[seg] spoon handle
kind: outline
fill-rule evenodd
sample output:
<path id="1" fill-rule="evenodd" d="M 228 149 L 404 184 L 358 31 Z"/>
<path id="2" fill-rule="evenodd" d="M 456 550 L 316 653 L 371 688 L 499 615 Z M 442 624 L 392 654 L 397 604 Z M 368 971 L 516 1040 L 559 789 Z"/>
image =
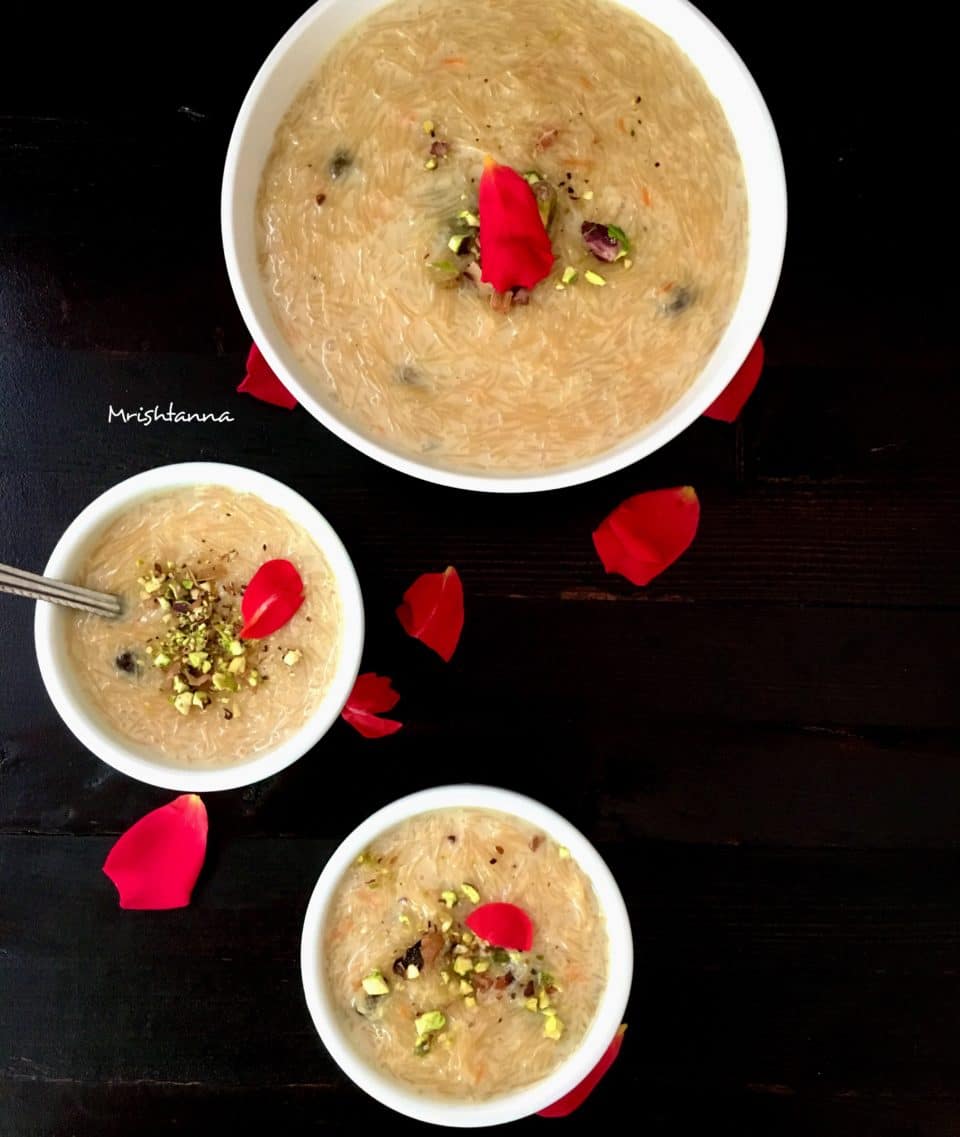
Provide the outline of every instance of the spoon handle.
<path id="1" fill-rule="evenodd" d="M 36 600 L 42 600 L 76 608 L 106 617 L 118 617 L 122 610 L 120 598 L 114 595 L 95 591 L 12 567 L 0 564 L 0 592 L 6 592 Z"/>

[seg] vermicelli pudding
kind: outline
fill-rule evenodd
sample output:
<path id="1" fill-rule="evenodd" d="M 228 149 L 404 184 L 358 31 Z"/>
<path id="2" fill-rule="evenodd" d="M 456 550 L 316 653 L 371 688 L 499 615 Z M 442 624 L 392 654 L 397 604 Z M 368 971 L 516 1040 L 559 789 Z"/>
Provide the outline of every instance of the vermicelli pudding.
<path id="1" fill-rule="evenodd" d="M 279 127 L 260 185 L 257 213 L 260 266 L 277 323 L 299 360 L 302 380 L 352 426 L 384 445 L 447 469 L 534 474 L 593 458 L 651 425 L 680 398 L 706 365 L 733 314 L 743 282 L 748 244 L 748 203 L 740 155 L 722 108 L 693 64 L 667 35 L 626 8 L 603 0 L 396 0 L 361 22 L 332 48 Z M 495 291 L 487 280 L 478 189 L 487 156 L 525 177 L 536 198 L 555 260 L 540 284 Z"/>
<path id="2" fill-rule="evenodd" d="M 539 1081 L 559 1066 L 581 1043 L 597 1011 L 610 968 L 607 929 L 593 885 L 568 851 L 538 827 L 508 814 L 477 808 L 431 810 L 402 822 L 378 837 L 357 859 L 337 888 L 326 917 L 323 955 L 328 987 L 345 1032 L 358 1052 L 379 1069 L 426 1094 L 465 1101 L 482 1101 Z M 479 918 L 501 908 L 530 923 L 533 934 L 521 950 L 514 941 L 504 944 Z"/>
<path id="3" fill-rule="evenodd" d="M 71 613 L 66 649 L 85 696 L 116 731 L 173 765 L 198 768 L 223 766 L 250 760 L 298 731 L 317 708 L 334 677 L 340 645 L 343 615 L 332 569 L 310 536 L 281 510 L 250 493 L 239 493 L 225 486 L 210 485 L 171 490 L 132 505 L 106 527 L 86 557 L 76 583 L 123 597 L 124 614 L 115 621 L 87 613 Z M 241 609 L 245 588 L 266 562 L 290 562 L 302 582 L 302 601 L 285 624 L 270 635 L 246 637 Z"/>

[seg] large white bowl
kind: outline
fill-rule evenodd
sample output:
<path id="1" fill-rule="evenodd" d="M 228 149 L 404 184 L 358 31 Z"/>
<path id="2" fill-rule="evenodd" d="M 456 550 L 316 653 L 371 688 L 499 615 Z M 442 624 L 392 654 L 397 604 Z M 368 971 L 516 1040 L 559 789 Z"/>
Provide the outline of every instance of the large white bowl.
<path id="1" fill-rule="evenodd" d="M 429 464 L 376 442 L 346 422 L 336 407 L 321 400 L 275 322 L 260 273 L 256 248 L 255 205 L 260 179 L 278 125 L 301 87 L 315 73 L 324 54 L 351 26 L 384 4 L 384 0 L 318 0 L 281 39 L 258 72 L 241 106 L 228 149 L 222 189 L 221 220 L 226 265 L 236 299 L 248 329 L 274 371 L 313 416 L 350 445 L 387 466 L 434 483 L 473 490 L 519 492 L 554 489 L 592 480 L 627 466 L 664 445 L 703 413 L 733 377 L 759 334 L 771 304 L 779 278 L 786 236 L 786 192 L 783 164 L 776 133 L 763 98 L 742 61 L 721 33 L 687 0 L 620 0 L 623 6 L 639 14 L 671 36 L 699 70 L 725 111 L 742 159 L 748 193 L 750 237 L 744 286 L 730 323 L 704 370 L 683 396 L 660 419 L 623 444 L 588 461 L 543 473 L 519 476 L 463 473 Z"/>
<path id="2" fill-rule="evenodd" d="M 512 1121 L 533 1114 L 560 1099 L 583 1080 L 608 1048 L 622 1021 L 631 988 L 633 969 L 633 943 L 628 915 L 620 890 L 602 858 L 582 834 L 557 813 L 533 799 L 503 789 L 470 784 L 438 787 L 406 796 L 377 811 L 345 838 L 324 867 L 307 906 L 301 942 L 301 973 L 307 1005 L 323 1044 L 344 1073 L 359 1087 L 383 1105 L 420 1121 L 460 1128 L 484 1127 Z M 569 849 L 576 862 L 593 884 L 605 922 L 609 948 L 608 979 L 595 1017 L 579 1047 L 550 1075 L 530 1086 L 483 1102 L 460 1102 L 421 1094 L 364 1060 L 345 1034 L 329 991 L 322 948 L 327 914 L 342 876 L 369 844 L 391 827 L 426 811 L 458 807 L 497 810 L 529 822 Z"/>
<path id="3" fill-rule="evenodd" d="M 336 721 L 357 677 L 365 632 L 362 599 L 356 574 L 347 552 L 331 526 L 306 499 L 278 481 L 250 469 L 225 464 L 197 462 L 155 468 L 125 480 L 99 496 L 76 517 L 55 546 L 43 574 L 57 579 L 75 580 L 88 553 L 106 527 L 137 502 L 179 487 L 222 484 L 235 492 L 249 492 L 281 510 L 305 530 L 321 550 L 332 571 L 340 597 L 343 623 L 339 657 L 333 681 L 320 703 L 303 727 L 277 746 L 245 762 L 215 768 L 189 769 L 167 762 L 152 749 L 124 736 L 103 718 L 84 693 L 64 648 L 71 610 L 39 601 L 35 613 L 35 644 L 41 676 L 55 708 L 74 735 L 99 758 L 131 778 L 166 789 L 199 793 L 247 786 L 282 771 L 313 747 Z"/>

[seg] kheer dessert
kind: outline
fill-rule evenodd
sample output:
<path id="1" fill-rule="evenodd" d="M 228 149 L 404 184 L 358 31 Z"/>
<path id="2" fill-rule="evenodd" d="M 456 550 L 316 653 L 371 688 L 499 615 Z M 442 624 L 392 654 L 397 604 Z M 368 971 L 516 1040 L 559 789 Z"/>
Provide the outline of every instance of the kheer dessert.
<path id="1" fill-rule="evenodd" d="M 124 614 L 114 621 L 83 612 L 71 613 L 66 648 L 85 696 L 117 732 L 174 765 L 199 768 L 244 762 L 273 747 L 302 727 L 317 707 L 335 675 L 342 621 L 338 590 L 326 558 L 307 533 L 280 510 L 255 495 L 220 486 L 175 489 L 132 505 L 106 528 L 88 554 L 77 583 L 123 597 Z M 259 611 L 251 613 L 244 597 L 252 581 Z"/>
<path id="2" fill-rule="evenodd" d="M 292 105 L 279 129 L 263 174 L 256 213 L 262 274 L 278 325 L 300 360 L 305 381 L 348 422 L 381 444 L 449 469 L 498 473 L 534 473 L 586 461 L 628 439 L 659 418 L 686 391 L 711 357 L 735 309 L 744 277 L 748 239 L 747 195 L 739 152 L 722 109 L 696 69 L 670 37 L 626 8 L 602 0 L 395 0 L 361 22 L 336 44 Z M 496 223 L 519 223 L 535 204 L 540 249 L 519 251 L 515 277 L 493 270 Z M 511 170 L 526 182 L 499 219 L 482 193 L 485 169 Z M 522 269 L 533 260 L 543 269 L 530 278 Z"/>
<path id="3" fill-rule="evenodd" d="M 534 825 L 500 812 L 476 808 L 432 810 L 400 823 L 380 836 L 358 858 L 339 885 L 328 911 L 323 949 L 328 986 L 349 1039 L 372 1064 L 426 1094 L 466 1101 L 481 1101 L 536 1082 L 552 1072 L 579 1046 L 597 1011 L 610 966 L 607 930 L 593 886 L 568 851 Z"/>

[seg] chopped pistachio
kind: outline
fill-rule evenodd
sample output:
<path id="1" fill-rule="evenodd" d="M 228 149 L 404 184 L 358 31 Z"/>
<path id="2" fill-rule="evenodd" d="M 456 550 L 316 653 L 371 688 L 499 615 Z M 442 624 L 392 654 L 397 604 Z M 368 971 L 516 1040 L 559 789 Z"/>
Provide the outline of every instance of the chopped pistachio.
<path id="1" fill-rule="evenodd" d="M 162 669 L 168 667 L 172 661 L 170 656 L 163 652 L 158 652 L 153 658 L 153 664 L 154 666 Z"/>
<path id="2" fill-rule="evenodd" d="M 475 973 L 485 973 L 490 967 L 490 960 L 479 960 L 474 966 Z"/>
<path id="3" fill-rule="evenodd" d="M 424 168 L 428 170 L 435 170 L 438 165 L 437 159 L 435 157 L 431 157 L 426 160 L 424 164 Z"/>
<path id="4" fill-rule="evenodd" d="M 569 859 L 571 855 L 569 849 L 564 846 L 560 846 L 558 850 L 559 857 L 562 859 Z"/>
<path id="5" fill-rule="evenodd" d="M 295 666 L 302 658 L 302 652 L 297 649 L 287 651 L 283 656 L 282 660 L 285 665 L 289 667 Z"/>
<path id="6" fill-rule="evenodd" d="M 473 943 L 475 938 L 469 931 L 463 932 L 461 937 L 462 943 L 469 945 Z"/>
<path id="7" fill-rule="evenodd" d="M 624 269 L 629 269 L 633 266 L 633 261 L 629 258 L 625 258 L 623 262 Z"/>
<path id="8" fill-rule="evenodd" d="M 227 671 L 231 674 L 244 674 L 246 667 L 246 660 L 244 656 L 241 656 L 231 659 L 227 667 Z"/>
<path id="9" fill-rule="evenodd" d="M 478 217 L 473 213 L 468 210 L 463 210 L 457 213 L 457 219 L 466 223 L 466 225 L 472 228 L 479 228 L 480 223 Z"/>
<path id="10" fill-rule="evenodd" d="M 531 170 L 526 172 L 522 175 L 529 185 L 533 186 L 542 181 L 543 179 L 541 175 L 536 171 Z"/>
<path id="11" fill-rule="evenodd" d="M 398 917 L 399 922 L 407 926 L 411 925 L 410 924 L 410 920 L 408 916 L 404 913 L 400 913 Z"/>
<path id="12" fill-rule="evenodd" d="M 538 997 L 538 1006 L 540 1010 L 544 1010 L 550 1007 L 550 999 L 545 990 L 541 990 Z"/>
<path id="13" fill-rule="evenodd" d="M 477 1005 L 477 999 L 473 996 L 467 996 L 464 1000 L 464 1005 L 471 1009 L 475 1008 Z"/>
<path id="14" fill-rule="evenodd" d="M 415 1028 L 418 1036 L 422 1037 L 443 1030 L 446 1025 L 446 1018 L 442 1011 L 436 1010 L 423 1013 L 414 1020 Z"/>
<path id="15" fill-rule="evenodd" d="M 246 650 L 241 640 L 231 639 L 227 645 L 227 650 L 231 656 L 242 656 Z"/>
<path id="16" fill-rule="evenodd" d="M 447 919 L 441 923 L 441 932 L 446 933 L 451 929 L 452 925 L 452 920 Z"/>
<path id="17" fill-rule="evenodd" d="M 594 196 L 594 190 L 587 190 L 581 195 L 585 200 L 589 201 L 593 200 Z"/>
<path id="18" fill-rule="evenodd" d="M 188 690 L 188 684 L 182 679 L 180 675 L 173 676 L 172 685 L 175 694 L 179 694 Z"/>
<path id="19" fill-rule="evenodd" d="M 563 272 L 561 280 L 563 284 L 568 285 L 576 281 L 579 272 L 572 266 L 566 266 Z"/>
<path id="20" fill-rule="evenodd" d="M 237 680 L 232 674 L 225 672 L 215 672 L 212 677 L 212 685 L 215 690 L 221 691 L 226 690 L 233 691 L 237 691 L 239 687 Z"/>
<path id="21" fill-rule="evenodd" d="M 448 248 L 455 254 L 459 255 L 464 244 L 471 239 L 469 234 L 455 234 L 448 240 Z"/>
<path id="22" fill-rule="evenodd" d="M 477 890 L 469 883 L 461 883 L 461 891 L 466 898 L 475 904 L 479 903 L 480 896 Z"/>
<path id="23" fill-rule="evenodd" d="M 473 994 L 474 989 L 470 983 L 463 979 L 459 980 L 459 990 L 461 994 L 468 995 Z"/>
<path id="24" fill-rule="evenodd" d="M 183 715 L 187 715 L 191 709 L 193 698 L 192 692 L 188 690 L 175 696 L 173 700 L 173 705 L 178 712 Z"/>
<path id="25" fill-rule="evenodd" d="M 462 976 L 473 970 L 473 963 L 466 955 L 460 955 L 455 958 L 453 962 L 453 971 Z"/>
<path id="26" fill-rule="evenodd" d="M 563 1022 L 554 1014 L 548 1014 L 545 1019 L 544 1030 L 544 1036 L 554 1040 L 559 1040 L 563 1032 Z"/>
<path id="27" fill-rule="evenodd" d="M 259 684 L 260 680 L 259 672 L 257 670 L 253 670 L 246 676 L 247 682 L 250 687 L 255 687 Z"/>
<path id="28" fill-rule="evenodd" d="M 388 994 L 390 990 L 389 986 L 380 971 L 375 969 L 362 979 L 362 986 L 367 995 L 380 996 Z"/>
<path id="29" fill-rule="evenodd" d="M 558 282 L 555 286 L 555 290 L 560 291 L 565 291 L 567 287 L 562 282 Z"/>
<path id="30" fill-rule="evenodd" d="M 428 119 L 423 122 L 422 126 L 424 134 L 430 135 L 435 129 L 435 125 L 432 121 Z"/>
<path id="31" fill-rule="evenodd" d="M 606 279 L 599 274 L 591 270 L 587 270 L 584 275 L 586 281 L 591 284 L 597 286 L 604 286 L 606 283 Z"/>
<path id="32" fill-rule="evenodd" d="M 500 964 L 505 964 L 511 961 L 509 952 L 501 948 L 495 948 L 492 953 L 493 961 Z"/>
<path id="33" fill-rule="evenodd" d="M 533 1012 L 538 1012 L 538 1002 L 535 996 L 526 999 L 524 1004 L 527 1010 Z"/>
<path id="34" fill-rule="evenodd" d="M 441 893 L 440 900 L 449 908 L 453 908 L 457 903 L 457 898 L 455 893 L 450 890 L 446 890 Z"/>

